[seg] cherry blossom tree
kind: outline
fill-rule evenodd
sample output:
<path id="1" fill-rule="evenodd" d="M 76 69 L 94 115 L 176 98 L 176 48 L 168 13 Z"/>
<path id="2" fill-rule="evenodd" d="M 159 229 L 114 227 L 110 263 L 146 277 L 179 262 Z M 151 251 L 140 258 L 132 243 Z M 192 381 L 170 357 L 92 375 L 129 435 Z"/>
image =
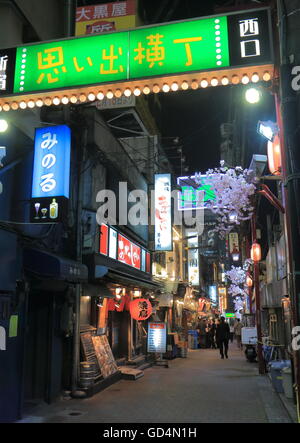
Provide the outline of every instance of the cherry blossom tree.
<path id="1" fill-rule="evenodd" d="M 244 221 L 249 220 L 252 216 L 254 209 L 250 198 L 255 194 L 256 186 L 254 183 L 253 171 L 239 167 L 229 168 L 224 166 L 225 162 L 221 161 L 221 168 L 210 169 L 206 173 L 206 181 L 211 187 L 215 194 L 216 199 L 212 200 L 207 203 L 207 208 L 217 215 L 217 222 L 215 230 L 222 239 L 234 228 L 239 225 Z M 195 174 L 195 181 L 200 185 L 201 179 L 200 175 Z"/>

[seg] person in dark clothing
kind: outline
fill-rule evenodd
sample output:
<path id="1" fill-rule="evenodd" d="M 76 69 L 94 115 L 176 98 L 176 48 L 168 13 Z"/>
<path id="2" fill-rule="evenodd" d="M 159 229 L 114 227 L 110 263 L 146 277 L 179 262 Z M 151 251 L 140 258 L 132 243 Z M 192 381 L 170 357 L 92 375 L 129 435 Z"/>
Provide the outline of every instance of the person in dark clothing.
<path id="1" fill-rule="evenodd" d="M 216 335 L 216 325 L 214 320 L 213 319 L 210 329 L 210 333 L 211 339 L 210 337 L 211 347 L 214 349 L 216 349 L 215 337 Z"/>
<path id="2" fill-rule="evenodd" d="M 225 357 L 228 358 L 228 346 L 230 335 L 230 329 L 228 323 L 225 322 L 225 318 L 221 316 L 220 322 L 217 327 L 216 331 L 216 335 L 219 346 L 221 358 L 224 359 L 224 354 L 225 352 Z"/>

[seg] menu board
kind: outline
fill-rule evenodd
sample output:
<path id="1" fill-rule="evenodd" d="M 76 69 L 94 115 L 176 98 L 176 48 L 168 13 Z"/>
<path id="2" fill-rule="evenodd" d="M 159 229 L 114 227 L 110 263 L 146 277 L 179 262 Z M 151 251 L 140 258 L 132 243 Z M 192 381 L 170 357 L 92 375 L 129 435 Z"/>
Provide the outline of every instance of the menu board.
<path id="1" fill-rule="evenodd" d="M 166 353 L 167 341 L 167 327 L 166 323 L 160 322 L 151 322 L 149 323 L 148 324 L 148 352 L 151 353 Z"/>
<path id="2" fill-rule="evenodd" d="M 112 353 L 111 348 L 107 339 L 106 334 L 101 336 L 93 336 L 92 339 L 93 344 L 98 362 L 101 369 L 102 377 L 106 378 L 112 375 L 117 372 L 118 372 L 118 368 L 116 362 Z"/>

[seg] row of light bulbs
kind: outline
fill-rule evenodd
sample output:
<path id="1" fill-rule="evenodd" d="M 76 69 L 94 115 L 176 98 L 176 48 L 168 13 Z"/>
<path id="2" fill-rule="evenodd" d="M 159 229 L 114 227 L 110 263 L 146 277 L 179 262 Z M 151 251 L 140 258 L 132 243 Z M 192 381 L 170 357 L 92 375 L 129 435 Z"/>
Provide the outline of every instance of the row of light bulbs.
<path id="1" fill-rule="evenodd" d="M 78 95 L 73 94 L 70 96 L 64 95 L 62 98 L 57 96 L 53 98 L 47 97 L 45 99 L 39 98 L 36 100 L 31 99 L 27 102 L 23 100 L 19 102 L 6 103 L 0 106 L 0 112 L 14 110 L 38 107 L 65 104 L 63 105 L 90 102 L 97 100 L 103 100 L 104 98 L 113 99 L 114 97 L 119 98 L 123 95 L 128 98 L 133 95 L 137 97 L 143 94 L 148 95 L 152 92 L 156 94 L 162 91 L 162 92 L 167 93 L 171 91 L 175 92 L 179 90 L 187 90 L 190 88 L 195 90 L 199 88 L 207 88 L 209 85 L 214 87 L 220 85 L 226 86 L 231 83 L 235 85 L 239 84 L 240 82 L 245 85 L 251 82 L 256 83 L 260 81 L 261 79 L 258 73 L 254 73 L 251 78 L 245 74 L 241 78 L 237 75 L 233 75 L 230 82 L 229 76 L 223 76 L 221 80 L 215 77 L 209 80 L 203 78 L 201 81 L 195 80 L 189 82 L 185 80 L 181 84 L 177 82 L 173 82 L 172 84 L 164 83 L 161 87 L 159 84 L 155 84 L 151 87 L 147 85 L 142 89 L 137 86 L 132 89 L 128 87 L 123 91 L 120 89 L 116 89 L 115 91 L 109 90 L 105 93 L 101 91 L 97 93 L 90 92 L 89 94 L 82 93 Z M 271 79 L 271 74 L 267 71 L 262 76 L 262 80 L 267 81 Z"/>

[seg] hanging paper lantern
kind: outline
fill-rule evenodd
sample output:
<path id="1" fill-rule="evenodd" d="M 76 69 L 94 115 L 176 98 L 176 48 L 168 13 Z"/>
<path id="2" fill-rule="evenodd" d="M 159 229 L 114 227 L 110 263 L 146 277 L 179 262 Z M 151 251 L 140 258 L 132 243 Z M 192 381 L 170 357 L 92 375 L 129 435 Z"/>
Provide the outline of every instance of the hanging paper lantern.
<path id="1" fill-rule="evenodd" d="M 253 285 L 253 281 L 251 277 L 249 276 L 247 276 L 246 283 L 246 284 L 250 289 Z"/>
<path id="2" fill-rule="evenodd" d="M 256 243 L 254 243 L 252 244 L 251 253 L 251 259 L 255 262 L 259 262 L 261 259 L 261 248 L 260 244 Z"/>
<path id="3" fill-rule="evenodd" d="M 268 144 L 268 163 L 271 174 L 276 175 L 281 175 L 281 157 L 280 140 L 278 135 L 277 134 L 274 138 L 273 142 L 269 141 Z"/>
<path id="4" fill-rule="evenodd" d="M 151 316 L 152 312 L 152 306 L 149 300 L 140 298 L 141 299 L 136 299 L 130 302 L 130 314 L 133 319 L 138 321 L 142 321 L 146 320 Z"/>

